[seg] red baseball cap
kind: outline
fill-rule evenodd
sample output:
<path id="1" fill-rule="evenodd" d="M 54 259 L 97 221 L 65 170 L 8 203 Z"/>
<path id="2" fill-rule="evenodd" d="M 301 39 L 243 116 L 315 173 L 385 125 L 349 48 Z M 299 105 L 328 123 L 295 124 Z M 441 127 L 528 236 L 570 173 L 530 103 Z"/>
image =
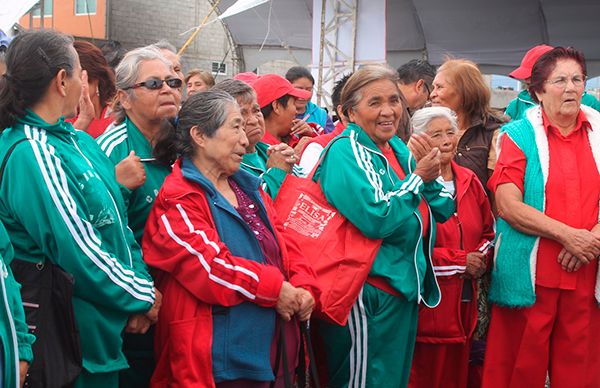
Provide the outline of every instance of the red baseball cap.
<path id="1" fill-rule="evenodd" d="M 524 80 L 531 77 L 532 68 L 537 60 L 544 54 L 549 51 L 553 49 L 554 47 L 546 45 L 537 45 L 529 50 L 525 55 L 522 60 L 520 66 L 509 74 L 510 77 L 520 80 Z"/>
<path id="2" fill-rule="evenodd" d="M 313 93 L 305 90 L 294 88 L 293 86 L 288 80 L 281 76 L 274 74 L 266 74 L 257 78 L 251 85 L 254 89 L 256 91 L 258 104 L 262 108 L 276 100 L 286 95 L 290 95 L 297 98 L 310 99 Z"/>
<path id="3" fill-rule="evenodd" d="M 235 80 L 239 80 L 249 85 L 252 85 L 255 80 L 259 78 L 259 77 L 256 73 L 252 72 L 242 72 L 244 73 L 239 73 L 235 76 L 232 78 Z"/>

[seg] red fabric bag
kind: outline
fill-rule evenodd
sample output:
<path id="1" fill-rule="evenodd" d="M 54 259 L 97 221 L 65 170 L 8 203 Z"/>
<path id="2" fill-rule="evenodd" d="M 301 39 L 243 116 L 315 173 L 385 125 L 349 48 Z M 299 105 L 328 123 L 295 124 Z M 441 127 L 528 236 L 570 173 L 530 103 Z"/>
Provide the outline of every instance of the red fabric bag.
<path id="1" fill-rule="evenodd" d="M 342 326 L 346 324 L 350 312 L 367 277 L 382 241 L 367 238 L 326 200 L 319 184 L 313 181 L 314 174 L 324 156 L 332 144 L 323 153 L 316 167 L 306 179 L 287 175 L 274 202 L 277 212 L 290 236 L 295 240 L 315 271 L 322 290 L 320 302 L 315 311 L 317 317 Z"/>

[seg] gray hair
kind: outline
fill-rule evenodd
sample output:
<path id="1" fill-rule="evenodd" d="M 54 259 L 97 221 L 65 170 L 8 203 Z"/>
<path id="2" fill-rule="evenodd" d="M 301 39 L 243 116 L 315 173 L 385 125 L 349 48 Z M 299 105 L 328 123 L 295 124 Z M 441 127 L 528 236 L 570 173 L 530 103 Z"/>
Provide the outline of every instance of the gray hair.
<path id="1" fill-rule="evenodd" d="M 362 98 L 362 89 L 367 85 L 372 82 L 386 79 L 390 81 L 397 87 L 397 83 L 398 77 L 397 72 L 386 65 L 366 65 L 363 66 L 353 73 L 347 81 L 341 92 L 341 102 L 343 114 L 347 117 L 349 117 L 348 111 L 355 108 Z"/>
<path id="2" fill-rule="evenodd" d="M 157 42 L 150 45 L 151 47 L 155 47 L 155 48 L 167 50 L 177 54 L 177 50 L 175 46 L 168 41 L 163 39 Z"/>
<path id="3" fill-rule="evenodd" d="M 437 106 L 433 107 L 428 107 L 417 110 L 413 115 L 411 119 L 411 125 L 413 129 L 413 133 L 416 134 L 426 132 L 431 121 L 437 118 L 445 118 L 456 131 L 458 128 L 456 113 L 447 107 Z"/>
<path id="4" fill-rule="evenodd" d="M 199 132 L 209 137 L 214 137 L 219 128 L 223 126 L 231 109 L 239 106 L 234 98 L 228 93 L 222 90 L 212 90 L 192 94 L 181 107 L 176 125 L 172 121 L 165 120 L 159 133 L 153 153 L 159 162 L 166 165 L 170 165 L 179 157 L 193 157 L 196 151 L 190 132 L 192 127 L 197 126 Z"/>
<path id="5" fill-rule="evenodd" d="M 228 79 L 220 82 L 215 85 L 210 89 L 214 91 L 219 90 L 224 91 L 234 97 L 238 102 L 247 103 L 251 102 L 256 98 L 256 94 L 253 88 L 244 82 L 237 80 L 232 79 Z"/>
<path id="6" fill-rule="evenodd" d="M 154 60 L 158 60 L 164 63 L 169 69 L 172 68 L 171 62 L 166 59 L 159 49 L 151 46 L 145 46 L 129 51 L 123 58 L 115 70 L 116 86 L 117 90 L 124 90 L 130 97 L 134 97 L 134 89 L 125 90 L 135 84 L 139 75 L 140 65 L 144 62 Z M 117 98 L 113 108 L 113 113 L 116 122 L 120 123 L 125 120 L 126 113 Z"/>

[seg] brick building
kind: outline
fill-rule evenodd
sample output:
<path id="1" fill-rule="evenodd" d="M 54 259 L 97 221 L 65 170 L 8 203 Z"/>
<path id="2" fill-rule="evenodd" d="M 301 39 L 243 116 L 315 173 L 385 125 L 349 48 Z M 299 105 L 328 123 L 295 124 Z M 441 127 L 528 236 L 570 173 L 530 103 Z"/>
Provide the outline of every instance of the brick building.
<path id="1" fill-rule="evenodd" d="M 167 2 L 162 0 L 44 0 L 44 18 L 42 19 L 39 6 L 21 18 L 18 23 L 25 28 L 52 28 L 79 38 L 90 39 L 98 43 L 108 40 L 119 41 L 126 50 L 152 43 L 165 38 L 178 48 L 182 47 L 191 33 L 180 35 L 185 31 L 200 24 L 211 9 L 209 0 L 180 0 L 176 2 Z M 216 21 L 204 27 L 182 56 L 182 64 L 185 71 L 196 67 L 216 73 L 217 81 L 238 72 L 241 67 L 234 44 L 228 32 L 220 21 Z M 210 20 L 216 19 L 213 13 Z"/>

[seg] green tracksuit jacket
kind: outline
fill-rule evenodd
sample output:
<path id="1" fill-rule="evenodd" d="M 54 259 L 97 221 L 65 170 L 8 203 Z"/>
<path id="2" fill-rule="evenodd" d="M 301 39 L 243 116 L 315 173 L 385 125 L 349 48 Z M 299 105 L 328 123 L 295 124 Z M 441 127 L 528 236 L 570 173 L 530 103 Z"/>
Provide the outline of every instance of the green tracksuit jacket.
<path id="1" fill-rule="evenodd" d="M 166 177 L 171 172 L 169 168 L 154 161 L 152 146 L 132 121 L 126 118 L 124 122 L 110 127 L 96 140 L 102 150 L 115 166 L 129 155 L 132 150 L 142 159 L 146 173 L 146 179 L 143 185 L 134 190 L 130 190 L 122 186 L 121 188 L 126 205 L 130 227 L 133 231 L 137 242 L 141 245 L 145 224 L 152 206 Z"/>
<path id="2" fill-rule="evenodd" d="M 339 136 L 347 136 L 334 142 L 314 177 L 320 179 L 320 183 L 327 200 L 355 225 L 362 233 L 371 238 L 382 238 L 383 242 L 371 269 L 370 276 L 384 277 L 391 287 L 400 293 L 410 302 L 422 302 L 431 307 L 436 306 L 440 299 L 440 291 L 432 269 L 431 256 L 435 239 L 435 222 L 445 222 L 454 212 L 455 208 L 451 195 L 436 181 L 425 183 L 418 176 L 411 173 L 415 167 L 415 162 L 408 149 L 399 138 L 393 137 L 389 142 L 395 153 L 402 168 L 407 174 L 404 180 L 399 179 L 375 144 L 359 126 L 352 124 Z M 430 208 L 429 232 L 423 240 L 422 221 L 418 207 L 424 197 Z"/>
<path id="3" fill-rule="evenodd" d="M 259 141 L 256 145 L 256 152 L 252 154 L 244 154 L 241 168 L 262 179 L 263 181 L 261 185 L 264 191 L 274 200 L 287 174 L 284 170 L 275 167 L 267 168 L 266 163 L 268 159 L 267 150 L 269 145 Z"/>
<path id="4" fill-rule="evenodd" d="M 9 265 L 15 255 L 4 226 L 0 222 L 0 340 L 3 352 L 3 378 L 0 382 L 0 386 L 10 388 L 18 387 L 19 379 L 19 361 L 26 361 L 31 363 L 33 356 L 31 345 L 36 338 L 28 333 L 28 329 L 25 319 L 20 293 L 20 286 L 14 279 Z"/>
<path id="5" fill-rule="evenodd" d="M 127 225 L 127 215 L 119 187 L 115 180 L 114 167 L 88 134 L 76 130 L 62 119 L 53 124 L 48 124 L 30 110 L 13 128 L 6 128 L 0 136 L 0 155 L 4 155 L 13 144 L 23 138 L 30 139 L 17 145 L 8 161 L 0 190 L 0 220 L 4 223 L 14 248 L 16 258 L 36 262 L 50 260 L 75 277 L 73 306 L 80 333 L 84 369 L 92 373 L 111 372 L 126 368 L 127 364 L 121 349 L 121 333 L 130 315 L 149 311 L 154 301 L 154 286 L 142 258 L 140 249 Z"/>

